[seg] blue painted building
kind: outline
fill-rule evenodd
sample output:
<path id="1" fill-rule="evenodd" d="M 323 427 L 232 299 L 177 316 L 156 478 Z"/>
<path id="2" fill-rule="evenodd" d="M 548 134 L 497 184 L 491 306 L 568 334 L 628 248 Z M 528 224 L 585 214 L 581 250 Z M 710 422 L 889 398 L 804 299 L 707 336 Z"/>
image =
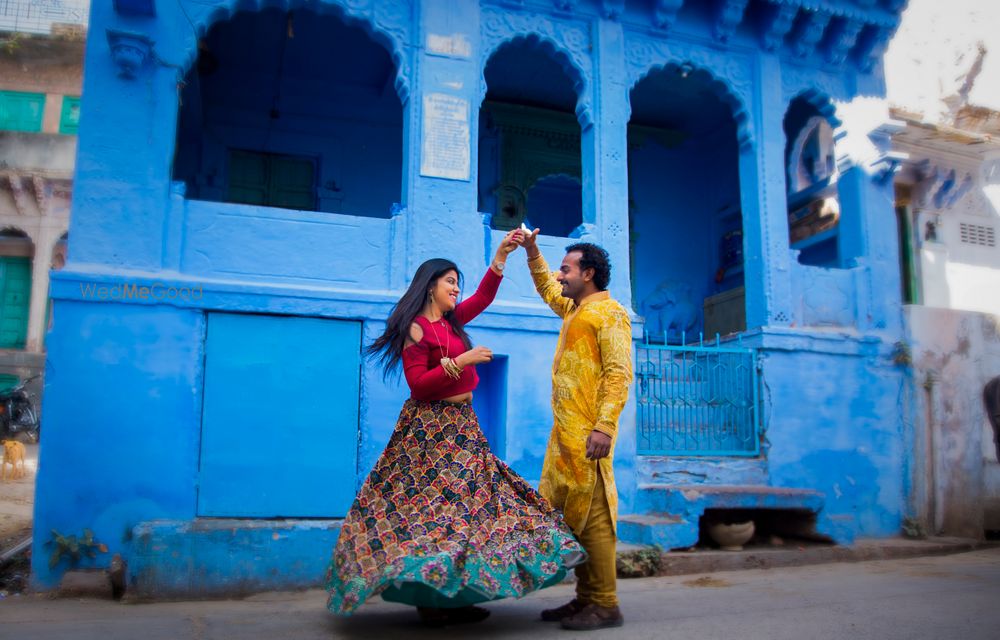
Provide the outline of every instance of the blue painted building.
<path id="1" fill-rule="evenodd" d="M 896 535 L 908 510 L 907 458 L 910 442 L 897 406 L 903 379 L 891 356 L 902 329 L 889 133 L 880 57 L 898 22 L 903 0 L 278 0 L 263 2 L 228 0 L 120 0 L 91 9 L 69 262 L 53 279 L 54 321 L 48 340 L 44 435 L 37 488 L 35 546 L 42 550 L 55 530 L 68 536 L 89 529 L 109 550 L 77 566 L 105 568 L 118 553 L 127 565 L 129 588 L 140 595 L 228 593 L 317 583 L 350 501 L 387 441 L 407 390 L 361 358 L 420 261 L 442 254 L 458 261 L 472 289 L 505 231 L 526 220 L 544 230 L 540 243 L 551 264 L 578 238 L 601 243 L 613 257 L 612 294 L 635 311 L 636 385 L 622 421 L 616 456 L 622 539 L 678 547 L 694 544 L 702 516 L 736 509 L 781 521 L 783 516 L 834 540 Z M 481 373 L 476 406 L 495 452 L 531 481 L 537 481 L 551 422 L 548 374 L 559 324 L 537 299 L 521 257 L 515 253 L 496 303 L 470 327 L 472 338 L 499 354 Z M 53 586 L 71 563 L 35 553 L 35 585 Z"/>

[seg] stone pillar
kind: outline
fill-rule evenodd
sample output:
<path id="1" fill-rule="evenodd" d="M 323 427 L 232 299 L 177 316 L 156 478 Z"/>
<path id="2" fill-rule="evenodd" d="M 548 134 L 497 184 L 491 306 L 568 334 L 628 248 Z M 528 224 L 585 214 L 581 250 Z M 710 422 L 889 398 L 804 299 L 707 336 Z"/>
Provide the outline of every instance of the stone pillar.
<path id="1" fill-rule="evenodd" d="M 43 337 L 46 327 L 46 312 L 48 299 L 49 281 L 49 275 L 52 247 L 57 236 L 53 237 L 53 231 L 48 225 L 42 224 L 36 238 L 32 238 L 34 245 L 34 254 L 31 271 L 32 277 L 27 334 L 25 349 L 30 352 L 39 353 L 43 350 Z"/>
<path id="2" fill-rule="evenodd" d="M 767 89 L 781 86 L 781 67 L 775 54 L 760 54 L 756 61 L 759 80 L 755 90 L 755 104 L 751 105 L 753 126 L 753 140 L 740 146 L 739 165 L 744 241 L 744 272 L 748 329 L 769 325 L 788 326 L 793 320 L 790 273 L 791 254 L 788 240 L 787 203 L 783 175 L 785 170 L 783 121 L 785 109 L 781 92 Z"/>
<path id="3" fill-rule="evenodd" d="M 123 68 L 123 63 L 136 60 L 120 53 L 137 51 L 127 47 L 115 52 L 105 31 L 132 32 L 115 14 L 111 3 L 94 3 L 91 12 L 91 24 L 104 26 L 88 40 L 85 53 L 88 64 L 83 95 L 112 96 L 116 99 L 85 104 L 81 115 L 73 199 L 74 247 L 70 256 L 71 264 L 93 263 L 156 271 L 162 267 L 164 243 L 164 224 L 169 205 L 168 197 L 175 143 L 178 102 L 178 69 L 161 63 L 159 59 L 179 59 L 179 55 L 165 47 L 154 55 L 152 42 L 163 40 L 166 34 L 159 33 L 162 22 L 141 24 L 134 29 L 149 30 L 140 63 L 130 75 Z"/>
<path id="4" fill-rule="evenodd" d="M 617 21 L 601 20 L 594 25 L 594 77 L 589 79 L 592 95 L 593 113 L 581 140 L 582 161 L 584 222 L 594 224 L 594 238 L 609 252 L 612 263 L 612 276 L 609 288 L 613 296 L 627 308 L 632 307 L 630 279 L 628 218 L 627 129 L 630 114 L 625 55 L 625 40 L 622 25 Z"/>
<path id="5" fill-rule="evenodd" d="M 893 164 L 890 155 L 890 135 L 898 128 L 889 118 L 887 105 L 883 99 L 861 97 L 837 109 L 843 125 L 838 132 L 838 163 L 840 170 L 838 189 L 841 206 L 838 241 L 838 250 L 841 266 L 847 268 L 862 265 L 866 268 L 866 291 L 860 291 L 857 325 L 860 330 L 887 330 L 895 335 L 902 331 L 900 270 L 897 221 L 894 207 Z"/>
<path id="6" fill-rule="evenodd" d="M 468 274 L 467 288 L 474 288 L 485 267 L 482 224 L 478 211 L 476 176 L 480 71 L 479 56 L 480 12 L 478 3 L 456 3 L 449 0 L 426 0 L 418 5 L 422 14 L 418 17 L 420 45 L 415 51 L 407 118 L 407 148 L 405 189 L 407 197 L 406 243 L 408 248 L 405 270 L 407 280 L 424 259 L 440 256 L 452 258 Z M 457 134 L 464 124 L 466 138 L 463 142 Z M 462 154 L 468 154 L 463 167 Z M 445 128 L 450 135 L 440 135 Z"/>

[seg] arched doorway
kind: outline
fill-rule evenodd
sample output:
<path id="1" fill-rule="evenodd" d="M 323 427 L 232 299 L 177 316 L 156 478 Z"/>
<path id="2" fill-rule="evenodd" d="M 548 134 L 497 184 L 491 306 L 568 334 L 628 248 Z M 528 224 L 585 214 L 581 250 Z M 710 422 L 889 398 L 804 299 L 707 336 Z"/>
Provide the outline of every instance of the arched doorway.
<path id="1" fill-rule="evenodd" d="M 834 129 L 833 104 L 812 94 L 797 96 L 791 101 L 783 119 L 783 128 L 785 135 L 785 174 L 788 211 L 790 248 L 799 250 L 798 261 L 802 264 L 826 267 L 840 267 L 838 244 L 839 222 L 841 212 L 837 188 L 838 173 L 834 145 Z"/>
<path id="2" fill-rule="evenodd" d="M 480 113 L 479 126 L 479 210 L 492 214 L 491 225 L 494 229 L 511 230 L 526 221 L 547 235 L 567 237 L 582 221 L 582 209 L 580 129 L 575 113 L 581 79 L 564 54 L 535 37 L 516 39 L 501 46 L 489 57 L 484 72 L 487 91 Z"/>
<path id="3" fill-rule="evenodd" d="M 199 58 L 185 77 L 181 100 L 173 178 L 186 183 L 186 197 L 194 199 L 388 218 L 402 194 L 403 110 L 395 89 L 397 71 L 389 52 L 363 29 L 330 15 L 301 10 L 268 9 L 258 12 L 239 12 L 232 20 L 215 25 L 199 43 Z"/>
<path id="4" fill-rule="evenodd" d="M 647 333 L 652 340 L 676 343 L 696 341 L 703 332 L 709 338 L 746 329 L 743 283 L 743 250 L 737 125 L 728 102 L 719 97 L 720 84 L 706 72 L 687 65 L 669 65 L 647 74 L 630 92 L 631 117 L 628 130 L 630 272 L 635 310 L 645 317 Z"/>

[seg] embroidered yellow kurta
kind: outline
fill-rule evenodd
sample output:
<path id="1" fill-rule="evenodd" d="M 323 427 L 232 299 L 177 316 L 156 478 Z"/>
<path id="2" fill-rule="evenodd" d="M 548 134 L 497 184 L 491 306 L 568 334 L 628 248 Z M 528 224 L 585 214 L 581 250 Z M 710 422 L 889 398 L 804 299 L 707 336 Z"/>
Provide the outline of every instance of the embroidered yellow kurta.
<path id="1" fill-rule="evenodd" d="M 543 257 L 529 260 L 529 268 L 539 295 L 563 320 L 552 370 L 552 404 L 554 423 L 544 460 L 540 485 L 540 493 L 563 513 L 566 521 L 577 535 L 586 527 L 598 471 L 602 476 L 613 523 L 617 523 L 617 495 L 612 464 L 620 414 L 626 402 L 633 373 L 631 352 L 632 338 L 628 312 L 605 291 L 589 296 L 578 305 L 572 300 L 561 296 L 562 289 Z M 586 458 L 586 442 L 591 431 L 595 429 L 612 437 L 611 453 L 596 463 Z"/>

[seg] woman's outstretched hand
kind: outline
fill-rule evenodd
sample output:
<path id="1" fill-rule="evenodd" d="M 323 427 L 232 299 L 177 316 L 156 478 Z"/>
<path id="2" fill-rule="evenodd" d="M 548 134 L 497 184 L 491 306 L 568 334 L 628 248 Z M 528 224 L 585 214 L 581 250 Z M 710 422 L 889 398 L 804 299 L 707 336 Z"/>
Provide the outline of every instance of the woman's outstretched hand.
<path id="1" fill-rule="evenodd" d="M 505 258 L 522 244 L 526 235 L 524 231 L 520 229 L 514 229 L 506 234 L 497 251 L 497 257 Z"/>
<path id="2" fill-rule="evenodd" d="M 521 244 L 525 249 L 528 258 L 534 258 L 538 256 L 539 252 L 536 241 L 540 230 L 539 228 L 535 228 L 532 232 L 527 233 L 522 230 L 523 238 Z"/>

